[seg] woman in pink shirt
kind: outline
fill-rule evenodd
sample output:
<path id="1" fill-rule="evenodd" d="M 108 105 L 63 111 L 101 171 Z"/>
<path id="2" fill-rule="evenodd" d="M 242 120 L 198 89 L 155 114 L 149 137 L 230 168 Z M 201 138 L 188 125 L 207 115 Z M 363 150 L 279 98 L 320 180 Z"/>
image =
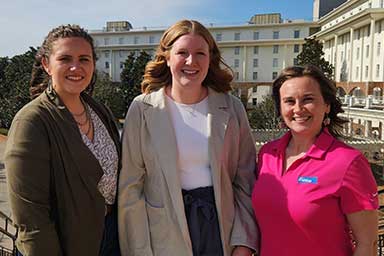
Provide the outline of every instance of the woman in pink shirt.
<path id="1" fill-rule="evenodd" d="M 260 226 L 261 236 L 260 256 L 372 256 L 377 254 L 377 210 L 378 205 L 377 188 L 368 162 L 360 152 L 337 139 L 346 121 L 336 115 L 343 112 L 341 104 L 337 98 L 335 84 L 324 76 L 320 70 L 314 66 L 296 67 L 285 68 L 273 84 L 273 96 L 278 114 L 289 130 L 284 136 L 263 146 L 258 154 L 259 174 L 253 190 L 252 200 L 256 218 Z"/>

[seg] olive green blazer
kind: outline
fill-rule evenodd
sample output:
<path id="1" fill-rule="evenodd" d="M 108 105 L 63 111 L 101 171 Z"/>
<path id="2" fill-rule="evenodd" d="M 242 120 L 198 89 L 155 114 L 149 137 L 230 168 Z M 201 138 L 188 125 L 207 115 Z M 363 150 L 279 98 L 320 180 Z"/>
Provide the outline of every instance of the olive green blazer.
<path id="1" fill-rule="evenodd" d="M 18 248 L 24 256 L 47 256 L 66 255 L 71 256 L 98 255 L 103 234 L 105 207 L 104 198 L 96 187 L 103 173 L 98 161 L 83 142 L 78 128 L 72 116 L 66 107 L 54 93 L 46 91 L 21 109 L 14 118 L 10 129 L 5 152 L 5 165 L 13 220 L 20 227 L 17 242 Z M 105 107 L 97 103 L 87 94 L 82 94 L 83 99 L 88 103 L 101 119 L 109 132 L 120 154 L 119 134 L 112 116 Z"/>
<path id="2" fill-rule="evenodd" d="M 122 168 L 119 180 L 118 222 L 119 230 L 119 239 L 122 255 L 127 256 L 192 256 L 192 248 L 185 214 L 177 165 L 177 151 L 175 134 L 169 114 L 166 107 L 164 89 L 137 97 L 132 104 L 127 115 L 123 132 L 122 147 Z M 251 202 L 251 193 L 255 178 L 256 157 L 254 144 L 244 107 L 238 99 L 226 93 L 218 93 L 209 89 L 208 97 L 209 149 L 209 154 L 216 205 L 221 233 L 224 255 L 229 256 L 235 245 L 243 245 L 256 249 L 259 237 Z"/>

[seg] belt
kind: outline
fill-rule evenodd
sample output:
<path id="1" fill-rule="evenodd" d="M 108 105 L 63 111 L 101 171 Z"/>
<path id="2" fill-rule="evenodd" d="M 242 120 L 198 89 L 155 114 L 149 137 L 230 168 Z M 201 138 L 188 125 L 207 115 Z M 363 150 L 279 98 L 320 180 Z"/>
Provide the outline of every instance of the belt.
<path id="1" fill-rule="evenodd" d="M 105 216 L 106 216 L 111 213 L 112 213 L 113 207 L 113 205 L 105 204 Z"/>

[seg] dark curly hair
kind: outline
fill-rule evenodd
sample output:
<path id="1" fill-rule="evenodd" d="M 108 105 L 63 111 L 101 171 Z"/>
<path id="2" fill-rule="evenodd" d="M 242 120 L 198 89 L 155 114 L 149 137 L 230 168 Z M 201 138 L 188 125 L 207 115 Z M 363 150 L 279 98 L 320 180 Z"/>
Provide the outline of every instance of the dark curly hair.
<path id="1" fill-rule="evenodd" d="M 143 93 L 148 93 L 155 91 L 172 83 L 172 77 L 170 69 L 167 65 L 167 58 L 169 57 L 169 53 L 175 41 L 182 36 L 190 33 L 202 36 L 209 46 L 210 60 L 208 73 L 202 84 L 213 89 L 218 92 L 227 92 L 231 90 L 230 83 L 232 81 L 233 77 L 232 71 L 228 65 L 224 63 L 218 47 L 214 39 L 208 29 L 198 22 L 193 20 L 182 20 L 177 22 L 165 31 L 160 41 L 154 60 L 149 62 L 146 66 L 143 78 L 144 78 L 141 84 Z"/>
<path id="2" fill-rule="evenodd" d="M 348 122 L 348 121 L 336 115 L 344 112 L 342 105 L 336 95 L 336 87 L 335 82 L 327 78 L 321 70 L 317 67 L 313 65 L 306 65 L 304 66 L 294 66 L 288 67 L 282 70 L 280 74 L 273 83 L 272 90 L 272 94 L 275 104 L 277 116 L 281 116 L 280 109 L 281 108 L 280 101 L 280 89 L 284 82 L 290 79 L 298 77 L 303 77 L 305 76 L 310 77 L 316 81 L 319 85 L 322 96 L 325 102 L 330 105 L 330 112 L 327 114 L 330 119 L 330 124 L 327 126 L 329 131 L 333 136 L 338 137 L 343 137 L 342 133 L 343 125 Z"/>
<path id="3" fill-rule="evenodd" d="M 86 30 L 77 25 L 62 25 L 51 30 L 48 34 L 39 48 L 35 56 L 35 60 L 33 65 L 32 70 L 30 85 L 30 94 L 32 99 L 38 96 L 47 88 L 50 81 L 50 76 L 46 72 L 42 64 L 42 58 L 47 58 L 48 59 L 52 52 L 53 43 L 59 39 L 64 38 L 78 37 L 86 40 L 91 46 L 94 63 L 95 66 L 96 60 L 96 54 L 92 38 Z M 96 73 L 94 72 L 91 82 L 88 86 L 85 91 L 91 94 L 93 90 L 96 79 Z"/>

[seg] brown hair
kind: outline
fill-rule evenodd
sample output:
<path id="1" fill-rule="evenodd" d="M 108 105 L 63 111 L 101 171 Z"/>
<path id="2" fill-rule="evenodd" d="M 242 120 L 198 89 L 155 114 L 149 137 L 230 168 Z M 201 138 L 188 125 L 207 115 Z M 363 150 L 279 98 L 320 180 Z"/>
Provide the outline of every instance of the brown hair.
<path id="1" fill-rule="evenodd" d="M 44 58 L 48 59 L 52 52 L 53 43 L 59 39 L 63 38 L 67 38 L 76 37 L 82 38 L 88 42 L 91 46 L 94 63 L 95 66 L 96 60 L 96 54 L 94 46 L 92 37 L 88 34 L 86 30 L 77 25 L 62 25 L 51 30 L 46 37 L 36 53 L 35 60 L 33 65 L 31 78 L 30 85 L 30 90 L 31 98 L 35 98 L 43 92 L 47 88 L 50 81 L 50 76 L 46 72 L 42 64 L 42 59 Z M 94 72 L 91 82 L 86 89 L 86 92 L 92 93 L 93 89 L 96 79 L 96 73 Z"/>
<path id="2" fill-rule="evenodd" d="M 176 23 L 166 30 L 163 35 L 158 46 L 154 60 L 149 62 L 146 66 L 143 78 L 144 78 L 141 84 L 143 93 L 149 93 L 157 90 L 172 83 L 172 75 L 170 69 L 167 65 L 167 58 L 169 57 L 169 53 L 176 40 L 182 36 L 188 34 L 194 34 L 202 36 L 208 44 L 210 53 L 210 61 L 208 73 L 202 84 L 205 86 L 209 87 L 218 92 L 227 92 L 231 90 L 230 83 L 233 78 L 232 72 L 229 66 L 225 64 L 215 41 L 208 29 L 198 22 L 193 20 L 181 20 Z"/>
<path id="3" fill-rule="evenodd" d="M 319 85 L 322 96 L 325 102 L 330 105 L 330 111 L 327 116 L 330 118 L 330 124 L 327 126 L 329 131 L 333 136 L 338 137 L 342 137 L 343 124 L 349 122 L 344 119 L 337 116 L 338 113 L 343 113 L 342 105 L 336 95 L 336 87 L 335 82 L 327 78 L 321 70 L 317 67 L 313 65 L 306 65 L 304 66 L 296 66 L 288 67 L 282 70 L 280 74 L 273 83 L 272 89 L 273 91 L 273 97 L 275 104 L 277 115 L 281 117 L 280 108 L 280 89 L 284 82 L 290 79 L 297 77 L 302 77 L 306 76 L 311 78 L 315 80 Z"/>

